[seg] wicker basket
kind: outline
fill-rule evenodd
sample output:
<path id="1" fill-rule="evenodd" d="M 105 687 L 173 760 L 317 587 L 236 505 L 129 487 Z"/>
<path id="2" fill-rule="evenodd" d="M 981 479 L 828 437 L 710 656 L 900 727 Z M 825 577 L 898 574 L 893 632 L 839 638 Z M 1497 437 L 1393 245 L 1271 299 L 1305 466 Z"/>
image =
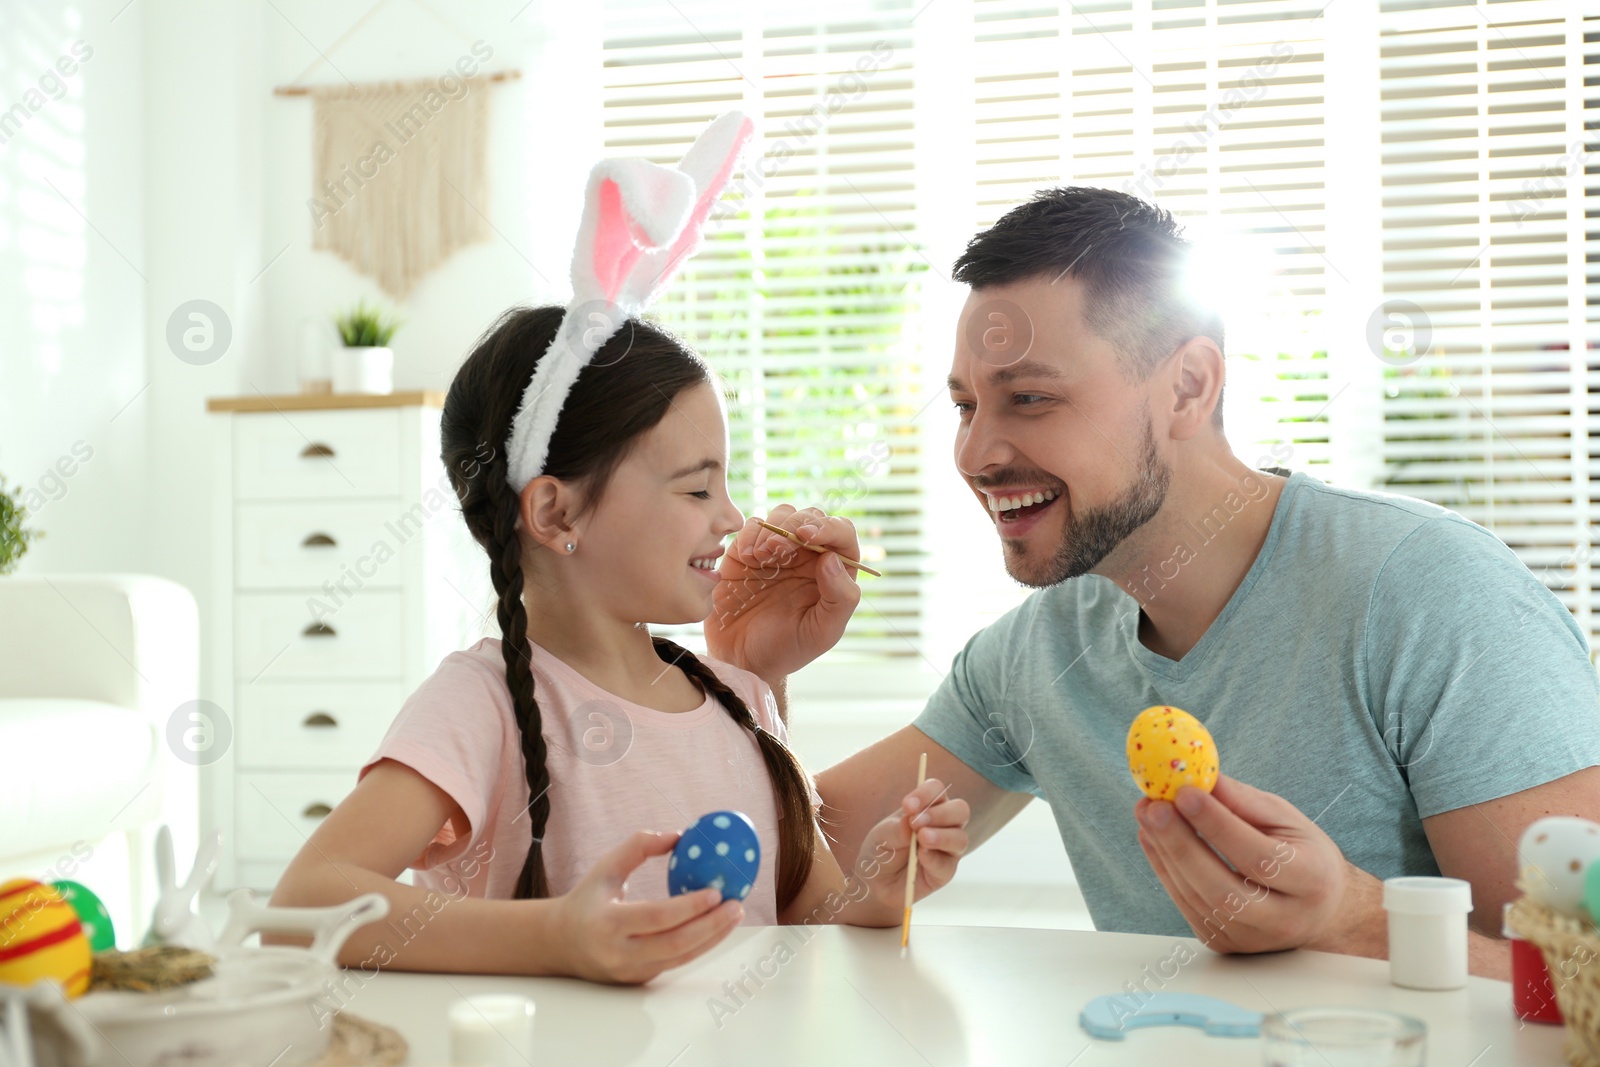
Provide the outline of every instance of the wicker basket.
<path id="1" fill-rule="evenodd" d="M 1511 905 L 1509 919 L 1512 930 L 1541 950 L 1550 974 L 1552 987 L 1566 1026 L 1565 1060 L 1572 1067 L 1600 1067 L 1600 931 L 1590 921 L 1561 913 L 1527 895 L 1524 886 L 1524 894 Z"/>

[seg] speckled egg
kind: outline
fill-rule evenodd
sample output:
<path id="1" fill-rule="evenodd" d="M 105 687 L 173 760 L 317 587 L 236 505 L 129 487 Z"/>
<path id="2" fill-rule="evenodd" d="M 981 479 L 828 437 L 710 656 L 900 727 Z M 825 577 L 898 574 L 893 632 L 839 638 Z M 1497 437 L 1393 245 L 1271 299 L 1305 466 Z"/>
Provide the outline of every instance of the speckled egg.
<path id="1" fill-rule="evenodd" d="M 1523 833 L 1517 849 L 1530 896 L 1559 911 L 1578 916 L 1584 915 L 1585 875 L 1590 865 L 1600 858 L 1600 824 L 1582 818 L 1566 816 L 1551 816 L 1534 821 Z"/>
<path id="2" fill-rule="evenodd" d="M 1161 705 L 1147 708 L 1136 717 L 1129 730 L 1126 746 L 1127 756 L 1134 782 L 1150 799 L 1172 801 L 1182 786 L 1189 784 L 1210 793 L 1217 781 L 1220 761 L 1215 743 L 1208 731 L 1194 716 L 1176 707 Z"/>

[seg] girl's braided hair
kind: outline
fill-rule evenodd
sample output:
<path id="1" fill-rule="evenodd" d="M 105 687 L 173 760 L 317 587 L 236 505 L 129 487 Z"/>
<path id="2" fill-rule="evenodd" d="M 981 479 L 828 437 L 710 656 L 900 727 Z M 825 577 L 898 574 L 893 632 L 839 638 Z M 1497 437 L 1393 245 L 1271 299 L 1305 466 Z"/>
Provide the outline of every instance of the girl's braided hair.
<path id="1" fill-rule="evenodd" d="M 506 680 L 520 732 L 530 797 L 528 811 L 532 840 L 514 892 L 517 900 L 550 895 L 541 850 L 552 804 L 546 742 L 530 664 L 523 573 L 523 545 L 518 533 L 519 495 L 508 486 L 505 447 L 511 421 L 539 359 L 549 347 L 566 309 L 549 306 L 510 309 L 479 341 L 452 381 L 441 417 L 442 454 L 471 534 L 488 554 L 491 578 L 496 592 Z M 596 505 L 612 473 L 639 437 L 658 424 L 682 389 L 715 382 L 708 365 L 670 333 L 652 323 L 633 319 L 611 338 L 579 375 L 560 413 L 543 473 L 565 481 L 584 482 L 583 512 Z M 792 901 L 810 874 L 816 831 L 807 778 L 794 754 L 772 733 L 760 729 L 749 707 L 698 657 L 663 637 L 651 638 L 660 659 L 680 667 L 703 693 L 716 698 L 740 725 L 754 733 L 773 785 L 780 829 L 776 898 L 780 911 Z"/>

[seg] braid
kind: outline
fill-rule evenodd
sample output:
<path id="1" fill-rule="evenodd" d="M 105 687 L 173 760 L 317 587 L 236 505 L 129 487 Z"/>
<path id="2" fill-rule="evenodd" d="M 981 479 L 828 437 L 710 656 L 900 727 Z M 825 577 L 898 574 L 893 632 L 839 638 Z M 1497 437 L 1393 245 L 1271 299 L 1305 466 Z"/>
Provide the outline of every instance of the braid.
<path id="1" fill-rule="evenodd" d="M 754 733 L 772 783 L 780 819 L 776 899 L 780 913 L 799 894 L 810 874 L 816 842 L 816 827 L 806 775 L 792 751 L 772 733 L 760 728 L 748 705 L 698 657 L 664 637 L 653 636 L 652 640 L 658 656 L 664 661 L 679 666 L 706 693 L 719 701 L 739 725 Z"/>
<path id="2" fill-rule="evenodd" d="M 527 636 L 527 616 L 523 596 L 524 582 L 520 542 L 516 530 L 520 499 L 506 483 L 506 461 L 498 456 L 487 469 L 487 492 L 492 510 L 492 527 L 488 549 L 491 578 L 498 597 L 497 618 L 500 626 L 506 683 L 512 697 L 515 718 L 520 728 L 525 768 L 530 794 L 528 810 L 532 841 L 514 891 L 514 899 L 544 898 L 550 894 L 542 856 L 542 841 L 551 811 L 549 792 L 550 783 L 540 709 L 535 698 Z"/>
<path id="3" fill-rule="evenodd" d="M 453 379 L 440 416 L 441 458 L 452 480 L 468 530 L 487 553 L 497 602 L 505 680 L 520 733 L 529 797 L 530 846 L 513 895 L 518 899 L 548 897 L 550 890 L 541 849 L 551 814 L 551 782 L 530 657 L 523 552 L 530 538 L 517 528 L 521 495 L 510 488 L 504 451 L 516 410 L 543 354 L 557 336 L 567 309 L 553 306 L 510 309 L 481 337 Z M 628 329 L 604 343 L 594 362 L 582 369 L 561 411 L 542 474 L 582 489 L 585 508 L 597 500 L 634 441 L 660 423 L 680 391 L 714 383 L 708 366 L 676 337 L 650 321 L 633 319 Z M 796 890 L 807 869 L 814 830 L 804 775 L 784 747 L 762 732 L 760 744 L 797 844 L 785 842 L 780 890 Z M 694 658 L 674 647 L 690 673 L 748 727 L 755 727 L 747 708 Z"/>

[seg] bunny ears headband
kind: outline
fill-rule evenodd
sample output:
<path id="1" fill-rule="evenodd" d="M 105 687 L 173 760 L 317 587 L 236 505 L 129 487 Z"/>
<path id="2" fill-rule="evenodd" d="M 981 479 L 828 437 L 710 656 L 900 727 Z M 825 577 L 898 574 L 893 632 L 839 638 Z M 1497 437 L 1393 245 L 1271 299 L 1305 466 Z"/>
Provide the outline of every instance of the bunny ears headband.
<path id="1" fill-rule="evenodd" d="M 591 170 L 571 268 L 573 294 L 556 335 L 526 386 L 507 441 L 508 483 L 517 493 L 543 471 L 559 414 L 580 372 L 627 320 L 641 314 L 701 243 L 703 227 L 753 132 L 752 120 L 736 110 L 720 116 L 705 129 L 674 170 L 635 158 L 602 160 Z"/>

